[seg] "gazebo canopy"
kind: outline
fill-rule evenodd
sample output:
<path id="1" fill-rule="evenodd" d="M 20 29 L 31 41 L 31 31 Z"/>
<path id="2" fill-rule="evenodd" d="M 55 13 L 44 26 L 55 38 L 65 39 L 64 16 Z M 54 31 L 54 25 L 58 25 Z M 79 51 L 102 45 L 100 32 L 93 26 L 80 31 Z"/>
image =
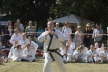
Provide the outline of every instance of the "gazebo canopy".
<path id="1" fill-rule="evenodd" d="M 78 16 L 72 15 L 68 15 L 70 16 L 66 16 L 59 18 L 58 18 L 52 21 L 55 21 L 53 22 L 64 23 L 64 22 L 73 23 L 80 24 L 80 18 Z"/>

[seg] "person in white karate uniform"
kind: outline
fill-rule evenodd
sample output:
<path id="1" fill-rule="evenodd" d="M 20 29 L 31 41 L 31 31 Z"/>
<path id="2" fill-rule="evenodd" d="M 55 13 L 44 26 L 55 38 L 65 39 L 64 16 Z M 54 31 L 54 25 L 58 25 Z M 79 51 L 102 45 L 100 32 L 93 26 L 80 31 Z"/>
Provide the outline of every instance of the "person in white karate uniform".
<path id="1" fill-rule="evenodd" d="M 87 62 L 86 53 L 88 50 L 88 48 L 84 47 L 83 43 L 80 47 L 80 53 L 79 60 L 82 62 Z"/>
<path id="2" fill-rule="evenodd" d="M 66 44 L 67 48 L 67 62 L 71 62 L 73 58 L 73 53 L 75 49 L 75 43 L 72 39 L 72 38 L 71 36 L 69 40 L 68 40 Z"/>
<path id="3" fill-rule="evenodd" d="M 66 49 L 65 49 L 61 47 L 59 49 L 60 51 L 59 52 L 63 57 L 64 64 L 67 60 Z"/>
<path id="4" fill-rule="evenodd" d="M 77 62 L 79 61 L 80 51 L 80 47 L 79 47 L 75 49 L 73 53 L 73 57 L 76 63 Z"/>
<path id="5" fill-rule="evenodd" d="M 57 30 L 54 29 L 54 23 L 51 21 L 50 20 L 47 24 L 47 26 L 48 30 L 42 33 L 38 38 L 38 40 L 42 42 L 43 40 L 44 44 L 44 55 L 45 59 L 44 63 L 43 72 L 52 72 L 53 70 L 52 71 L 52 66 L 51 65 L 52 61 L 55 61 L 56 62 L 58 67 L 60 71 L 61 72 L 65 72 L 65 69 L 63 63 L 63 58 L 62 60 L 61 56 L 58 51 L 59 48 L 63 46 L 61 45 L 64 45 L 64 38 L 61 32 Z"/>
<path id="6" fill-rule="evenodd" d="M 18 47 L 18 51 L 20 49 L 22 38 L 23 40 L 22 33 L 19 32 L 21 31 L 17 28 L 13 31 L 15 32 L 11 37 L 9 41 L 12 45 L 12 46 L 9 53 L 8 57 L 9 59 L 13 58 L 13 53 L 14 55 L 16 53 L 14 53 L 17 49 L 17 47 Z M 16 45 L 20 45 L 18 46 Z M 15 59 L 13 59 L 13 60 L 14 60 Z"/>
<path id="7" fill-rule="evenodd" d="M 101 62 L 107 62 L 107 48 L 103 46 L 105 45 L 102 43 L 101 48 L 99 52 L 99 57 L 101 58 Z"/>
<path id="8" fill-rule="evenodd" d="M 93 58 L 95 53 L 94 49 L 95 50 L 93 45 L 90 45 L 90 49 L 86 52 L 87 62 L 89 63 L 93 63 L 94 62 L 94 58 Z"/>
<path id="9" fill-rule="evenodd" d="M 14 46 L 13 45 L 8 56 L 9 59 L 13 61 L 21 61 L 23 54 L 23 49 L 21 48 L 21 44 L 16 43 Z"/>
<path id="10" fill-rule="evenodd" d="M 36 53 L 38 46 L 38 44 L 31 40 L 31 36 L 28 36 L 28 40 L 26 40 L 26 42 L 23 47 L 24 49 L 23 53 L 23 57 L 22 60 L 29 61 L 31 62 L 36 60 Z M 28 41 L 28 42 L 27 43 L 27 41 Z"/>
<path id="11" fill-rule="evenodd" d="M 76 62 L 87 62 L 86 56 L 87 48 L 82 45 L 80 45 L 80 46 L 76 48 L 77 49 L 73 52 L 73 56 Z"/>
<path id="12" fill-rule="evenodd" d="M 101 63 L 102 61 L 101 57 L 100 56 L 101 47 L 100 49 L 99 46 L 97 42 L 96 41 L 94 48 L 95 46 L 95 50 L 94 59 L 95 63 Z"/>

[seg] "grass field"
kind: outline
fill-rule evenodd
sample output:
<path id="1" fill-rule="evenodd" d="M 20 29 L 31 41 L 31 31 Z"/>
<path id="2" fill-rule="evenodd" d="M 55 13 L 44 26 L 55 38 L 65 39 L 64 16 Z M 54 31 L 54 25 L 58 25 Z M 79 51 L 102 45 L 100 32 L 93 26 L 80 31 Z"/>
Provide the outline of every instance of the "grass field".
<path id="1" fill-rule="evenodd" d="M 4 65 L 0 65 L 0 72 L 42 72 L 43 62 L 41 61 L 37 62 L 15 62 L 5 63 Z M 67 72 L 108 72 L 108 64 L 92 64 L 78 63 L 71 63 L 69 64 L 65 64 L 65 66 L 67 70 Z M 55 67 L 55 63 L 52 64 L 54 67 L 53 66 L 54 70 L 53 72 L 59 72 L 56 66 Z"/>

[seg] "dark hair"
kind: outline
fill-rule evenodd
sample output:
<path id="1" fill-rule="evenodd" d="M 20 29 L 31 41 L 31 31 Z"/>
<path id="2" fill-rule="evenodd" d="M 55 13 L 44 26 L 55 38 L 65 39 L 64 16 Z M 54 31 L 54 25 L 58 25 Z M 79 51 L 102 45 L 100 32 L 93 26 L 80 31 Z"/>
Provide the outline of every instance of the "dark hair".
<path id="1" fill-rule="evenodd" d="M 72 39 L 74 38 L 74 34 L 72 34 L 70 35 Z"/>
<path id="2" fill-rule="evenodd" d="M 31 35 L 27 35 L 27 38 L 32 37 L 30 38 L 34 37 Z"/>

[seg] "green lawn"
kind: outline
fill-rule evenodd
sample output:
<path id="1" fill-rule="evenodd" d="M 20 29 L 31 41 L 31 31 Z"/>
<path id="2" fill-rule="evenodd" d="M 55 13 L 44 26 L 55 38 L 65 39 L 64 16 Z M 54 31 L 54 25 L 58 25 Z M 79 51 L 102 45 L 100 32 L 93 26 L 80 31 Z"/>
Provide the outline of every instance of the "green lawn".
<path id="1" fill-rule="evenodd" d="M 0 72 L 42 72 L 42 70 L 43 62 L 41 61 L 37 62 L 15 62 L 5 63 L 4 65 L 0 65 Z M 65 66 L 67 70 L 67 72 L 108 72 L 108 64 L 91 64 L 77 63 L 71 63 L 69 64 L 65 64 Z M 53 72 L 59 72 L 56 66 L 55 67 L 55 63 L 51 64 L 53 65 L 55 69 L 54 68 L 55 71 Z"/>

